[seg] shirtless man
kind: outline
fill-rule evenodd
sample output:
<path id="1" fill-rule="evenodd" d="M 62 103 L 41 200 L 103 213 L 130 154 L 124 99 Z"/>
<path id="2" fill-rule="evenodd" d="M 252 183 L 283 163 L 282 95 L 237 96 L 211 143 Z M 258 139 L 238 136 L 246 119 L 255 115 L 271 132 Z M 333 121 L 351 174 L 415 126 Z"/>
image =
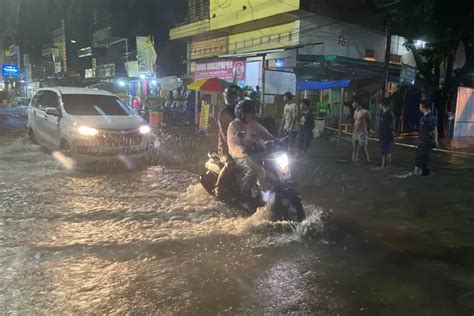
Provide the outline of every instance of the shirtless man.
<path id="1" fill-rule="evenodd" d="M 371 126 L 371 117 L 370 112 L 362 107 L 358 102 L 354 102 L 353 106 L 355 110 L 354 113 L 353 138 L 352 139 L 353 145 L 352 162 L 359 162 L 359 155 L 360 147 L 364 147 L 363 148 L 367 163 L 371 161 L 370 160 L 368 150 L 369 126 Z M 373 133 L 373 131 L 370 127 L 370 133 Z"/>

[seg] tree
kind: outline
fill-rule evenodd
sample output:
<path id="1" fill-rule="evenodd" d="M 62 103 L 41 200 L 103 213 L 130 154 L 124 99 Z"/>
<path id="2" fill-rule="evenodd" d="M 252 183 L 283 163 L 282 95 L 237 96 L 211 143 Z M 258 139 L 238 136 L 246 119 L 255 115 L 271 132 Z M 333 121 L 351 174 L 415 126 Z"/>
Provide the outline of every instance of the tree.
<path id="1" fill-rule="evenodd" d="M 468 67 L 472 62 L 474 58 L 474 1 L 462 0 L 420 0 L 416 1 L 410 0 L 390 0 L 390 6 L 379 5 L 388 1 L 374 0 L 380 7 L 384 7 L 390 17 L 394 22 L 394 28 L 397 33 L 407 38 L 406 46 L 414 55 L 418 71 L 433 92 L 433 101 L 438 114 L 438 126 L 441 137 L 443 137 L 446 120 L 451 98 L 456 94 L 457 88 L 469 71 Z M 456 51 L 460 43 L 464 44 L 467 62 L 462 70 L 456 72 L 452 70 Z M 441 63 L 444 63 L 446 71 L 442 79 Z M 417 39 L 426 42 L 426 46 L 416 44 Z M 444 85 L 440 86 L 441 80 L 444 79 Z"/>
<path id="2" fill-rule="evenodd" d="M 471 61 L 474 57 L 474 1 L 458 0 L 421 0 L 417 1 L 409 0 L 399 0 L 395 6 L 390 8 L 390 13 L 394 19 L 396 31 L 408 39 L 407 46 L 414 54 L 418 70 L 429 85 L 435 89 L 439 86 L 440 76 L 440 63 L 445 62 L 448 66 L 446 85 L 456 84 L 463 72 L 456 75 L 452 70 L 454 54 L 461 41 L 466 48 L 466 59 Z M 420 48 L 415 45 L 415 40 L 422 40 L 428 43 L 426 47 Z"/>

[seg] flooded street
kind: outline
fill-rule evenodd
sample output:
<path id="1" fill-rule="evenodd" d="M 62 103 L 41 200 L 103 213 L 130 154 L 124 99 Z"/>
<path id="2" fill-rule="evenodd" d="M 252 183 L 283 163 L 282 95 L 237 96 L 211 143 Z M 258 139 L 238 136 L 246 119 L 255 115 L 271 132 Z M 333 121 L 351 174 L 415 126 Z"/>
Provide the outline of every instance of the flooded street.
<path id="1" fill-rule="evenodd" d="M 301 182 L 308 219 L 300 224 L 267 222 L 262 211 L 248 218 L 209 197 L 197 183 L 198 175 L 165 166 L 152 166 L 143 171 L 123 172 L 84 173 L 65 170 L 52 156 L 37 146 L 29 144 L 24 136 L 25 109 L 0 106 L 0 313 L 28 315 L 57 314 L 148 314 L 163 315 L 270 314 L 359 315 L 474 315 L 474 307 L 474 167 L 470 158 L 435 155 L 434 177 L 427 179 L 407 178 L 403 176 L 411 166 L 410 153 L 400 153 L 393 163 L 399 168 L 388 172 L 373 172 L 370 166 L 352 166 L 343 159 L 349 147 L 342 145 L 335 151 L 324 151 L 323 145 L 333 148 L 335 144 L 316 145 L 316 160 L 300 164 L 304 169 L 294 171 Z"/>

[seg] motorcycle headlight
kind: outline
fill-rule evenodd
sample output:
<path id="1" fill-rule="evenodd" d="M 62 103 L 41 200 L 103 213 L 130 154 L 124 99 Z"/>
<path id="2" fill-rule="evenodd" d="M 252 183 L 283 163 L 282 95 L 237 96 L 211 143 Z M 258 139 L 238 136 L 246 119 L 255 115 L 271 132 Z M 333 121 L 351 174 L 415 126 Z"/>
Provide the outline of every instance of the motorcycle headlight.
<path id="1" fill-rule="evenodd" d="M 276 161 L 277 166 L 279 167 L 281 171 L 286 172 L 288 171 L 289 165 L 289 159 L 287 154 L 283 154 L 275 159 Z"/>
<path id="2" fill-rule="evenodd" d="M 98 134 L 98 130 L 97 129 L 85 126 L 80 126 L 78 130 L 81 135 L 84 136 L 94 136 Z"/>
<path id="3" fill-rule="evenodd" d="M 142 134 L 149 134 L 151 131 L 151 127 L 147 125 L 143 125 L 145 126 L 141 126 L 139 129 L 139 132 Z"/>

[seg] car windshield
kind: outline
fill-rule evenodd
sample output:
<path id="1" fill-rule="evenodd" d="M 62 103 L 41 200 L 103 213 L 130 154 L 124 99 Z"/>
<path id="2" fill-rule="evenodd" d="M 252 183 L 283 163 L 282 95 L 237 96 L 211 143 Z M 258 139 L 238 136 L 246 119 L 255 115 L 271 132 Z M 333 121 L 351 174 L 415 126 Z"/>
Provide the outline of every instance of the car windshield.
<path id="1" fill-rule="evenodd" d="M 66 94 L 62 96 L 65 110 L 68 114 L 78 116 L 128 116 L 134 112 L 128 107 L 118 98 L 114 96 L 73 94 Z"/>

